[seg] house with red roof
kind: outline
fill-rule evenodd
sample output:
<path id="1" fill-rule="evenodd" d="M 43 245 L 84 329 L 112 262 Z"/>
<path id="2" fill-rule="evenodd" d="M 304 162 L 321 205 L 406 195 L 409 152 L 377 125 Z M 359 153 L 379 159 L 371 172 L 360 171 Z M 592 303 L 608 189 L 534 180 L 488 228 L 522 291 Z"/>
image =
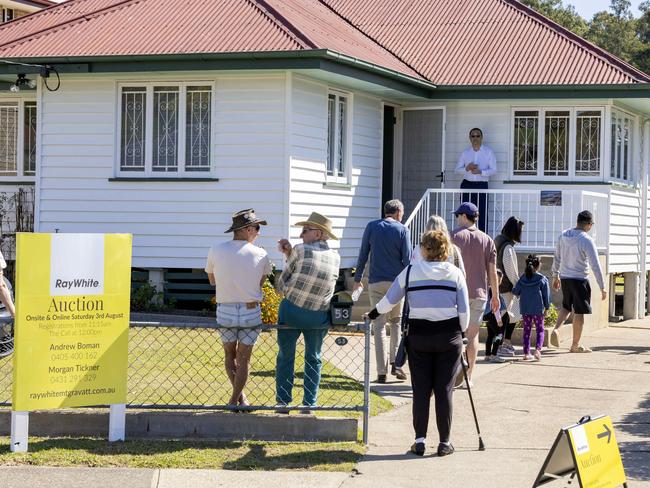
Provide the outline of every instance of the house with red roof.
<path id="1" fill-rule="evenodd" d="M 202 269 L 209 244 L 225 236 L 232 212 L 251 206 L 270 223 L 259 241 L 283 265 L 274 243 L 282 237 L 299 238 L 292 224 L 316 210 L 332 218 L 344 269 L 354 267 L 365 223 L 380 215 L 382 202 L 395 196 L 404 200 L 415 241 L 431 212 L 447 216 L 461 199 L 460 178 L 454 171 L 460 153 L 468 146 L 468 130 L 478 126 L 497 158 L 497 173 L 491 179 L 488 201 L 489 233 L 495 235 L 510 214 L 527 222 L 521 252 L 551 252 L 561 229 L 571 226 L 579 210 L 590 209 L 597 219 L 594 234 L 607 274 L 625 273 L 627 293 L 637 298 L 626 301 L 626 317 L 637 317 L 646 307 L 650 76 L 513 0 L 194 0 L 71 0 L 0 26 L 0 184 L 6 192 L 34 189 L 33 228 L 40 232 L 129 232 L 134 234 L 133 266 L 151 270 Z"/>

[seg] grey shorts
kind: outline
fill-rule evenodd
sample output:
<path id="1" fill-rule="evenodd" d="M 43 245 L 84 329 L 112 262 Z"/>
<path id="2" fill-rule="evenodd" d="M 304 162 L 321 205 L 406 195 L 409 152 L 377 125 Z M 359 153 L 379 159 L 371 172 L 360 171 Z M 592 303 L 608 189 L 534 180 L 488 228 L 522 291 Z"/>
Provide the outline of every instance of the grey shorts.
<path id="1" fill-rule="evenodd" d="M 261 331 L 262 320 L 261 319 L 261 308 L 258 304 L 255 308 L 248 308 L 245 303 L 221 303 L 217 305 L 217 323 L 222 342 L 226 343 L 233 342 L 239 342 L 245 345 L 253 345 L 257 340 Z"/>

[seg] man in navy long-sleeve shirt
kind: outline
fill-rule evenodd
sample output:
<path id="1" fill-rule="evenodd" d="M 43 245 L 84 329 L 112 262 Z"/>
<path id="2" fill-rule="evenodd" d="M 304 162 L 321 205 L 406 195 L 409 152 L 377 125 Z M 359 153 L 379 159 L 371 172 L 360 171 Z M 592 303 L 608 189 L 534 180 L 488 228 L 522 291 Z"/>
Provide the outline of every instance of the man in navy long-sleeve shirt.
<path id="1" fill-rule="evenodd" d="M 365 228 L 355 274 L 355 290 L 361 286 L 361 279 L 370 254 L 370 261 L 368 287 L 371 306 L 374 307 L 384 296 L 399 273 L 409 264 L 411 256 L 411 246 L 409 230 L 401 223 L 404 213 L 404 206 L 400 200 L 390 200 L 384 204 L 384 218 L 370 222 Z M 387 374 L 387 356 L 385 350 L 385 327 L 387 320 L 390 325 L 390 350 L 388 356 L 391 366 L 391 374 L 402 380 L 406 380 L 406 375 L 401 368 L 394 367 L 394 362 L 400 337 L 400 327 L 402 307 L 402 303 L 398 303 L 389 313 L 382 315 L 373 322 L 378 377 L 376 382 L 385 383 Z"/>

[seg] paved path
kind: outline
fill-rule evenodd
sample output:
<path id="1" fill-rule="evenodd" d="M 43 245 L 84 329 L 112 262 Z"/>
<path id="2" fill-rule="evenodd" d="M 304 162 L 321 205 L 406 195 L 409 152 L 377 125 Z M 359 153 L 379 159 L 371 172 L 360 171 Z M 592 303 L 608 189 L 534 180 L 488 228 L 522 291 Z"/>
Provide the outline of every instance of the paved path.
<path id="1" fill-rule="evenodd" d="M 422 459 L 406 453 L 413 439 L 410 408 L 410 390 L 407 384 L 394 382 L 382 386 L 380 391 L 396 403 L 395 410 L 371 420 L 370 448 L 353 473 L 267 472 L 242 472 L 207 470 L 170 470 L 0 467 L 0 487 L 25 488 L 86 488 L 90 486 L 127 486 L 131 488 L 224 487 L 238 486 L 343 488 L 436 486 L 441 487 L 530 487 L 560 427 L 574 422 L 584 415 L 606 413 L 613 419 L 630 487 L 650 487 L 650 319 L 640 321 L 630 321 L 591 333 L 584 341 L 595 349 L 593 354 L 569 354 L 566 349 L 546 352 L 541 363 L 515 362 L 506 365 L 480 364 L 476 373 L 474 393 L 486 451 L 479 452 L 467 394 L 462 390 L 456 392 L 452 440 L 458 450 L 454 455 L 440 459 L 429 451 Z M 433 417 L 430 427 L 429 445 L 435 448 L 437 436 Z M 546 486 L 567 486 L 564 482 Z"/>

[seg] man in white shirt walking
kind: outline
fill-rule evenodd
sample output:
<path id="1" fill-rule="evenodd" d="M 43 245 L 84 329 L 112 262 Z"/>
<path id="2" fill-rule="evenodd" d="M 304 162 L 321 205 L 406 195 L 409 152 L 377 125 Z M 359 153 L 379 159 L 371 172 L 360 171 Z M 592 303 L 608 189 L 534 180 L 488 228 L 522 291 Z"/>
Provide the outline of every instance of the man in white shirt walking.
<path id="1" fill-rule="evenodd" d="M 205 269 L 210 282 L 214 286 L 217 305 L 216 317 L 225 353 L 225 369 L 233 388 L 229 405 L 249 406 L 243 390 L 248 378 L 249 364 L 252 350 L 261 330 L 262 321 L 261 316 L 262 284 L 272 269 L 270 261 L 265 250 L 253 244 L 259 233 L 261 225 L 267 225 L 266 221 L 257 218 L 252 208 L 233 213 L 231 227 L 225 231 L 234 233 L 233 240 L 214 245 L 209 251 Z"/>
<path id="2" fill-rule="evenodd" d="M 496 161 L 495 155 L 491 148 L 482 144 L 483 138 L 483 134 L 481 128 L 472 128 L 469 133 L 469 137 L 471 145 L 461 153 L 455 172 L 463 175 L 464 178 L 460 186 L 461 189 L 488 189 L 489 178 L 497 172 Z M 479 216 L 478 229 L 487 233 L 487 229 L 488 201 L 487 194 L 471 193 L 462 193 L 461 202 L 470 202 L 478 207 Z"/>
<path id="3" fill-rule="evenodd" d="M 592 213 L 585 210 L 578 214 L 576 228 L 565 230 L 559 237 L 552 267 L 553 281 L 552 287 L 556 290 L 562 289 L 562 307 L 558 314 L 557 322 L 551 334 L 550 341 L 552 346 L 559 347 L 559 339 L 557 331 L 564 323 L 571 312 L 574 311 L 573 326 L 573 339 L 570 352 L 579 353 L 588 353 L 592 350 L 586 346 L 580 344 L 584 321 L 584 315 L 592 313 L 591 304 L 591 290 L 588 278 L 592 267 L 596 280 L 601 290 L 601 299 L 606 301 L 607 295 L 603 275 L 598 258 L 597 250 L 592 238 L 588 234 L 594 224 Z"/>

